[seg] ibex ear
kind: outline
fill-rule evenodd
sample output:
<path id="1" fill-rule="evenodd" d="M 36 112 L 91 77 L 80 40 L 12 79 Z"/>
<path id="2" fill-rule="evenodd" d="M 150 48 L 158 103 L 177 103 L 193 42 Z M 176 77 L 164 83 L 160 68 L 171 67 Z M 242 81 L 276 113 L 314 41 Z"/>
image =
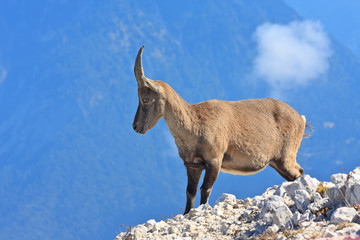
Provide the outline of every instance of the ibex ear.
<path id="1" fill-rule="evenodd" d="M 134 70 L 136 81 L 137 79 L 138 87 L 148 87 L 154 91 L 159 93 L 159 89 L 155 82 L 145 77 L 142 65 L 142 54 L 144 47 L 145 46 L 142 46 L 139 51 L 136 58 Z"/>
<path id="2" fill-rule="evenodd" d="M 160 92 L 159 87 L 156 82 L 147 78 L 146 78 L 144 86 L 149 88 L 155 92 L 159 93 Z"/>

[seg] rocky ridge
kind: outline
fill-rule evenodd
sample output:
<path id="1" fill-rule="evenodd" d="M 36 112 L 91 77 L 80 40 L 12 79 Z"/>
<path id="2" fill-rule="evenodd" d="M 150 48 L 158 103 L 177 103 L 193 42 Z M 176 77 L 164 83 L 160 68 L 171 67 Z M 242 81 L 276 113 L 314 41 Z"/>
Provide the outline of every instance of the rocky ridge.
<path id="1" fill-rule="evenodd" d="M 360 166 L 347 174 L 338 173 L 331 176 L 331 182 L 321 182 L 316 179 L 306 175 L 292 182 L 285 182 L 280 185 L 269 188 L 260 196 L 243 200 L 238 199 L 233 195 L 224 193 L 215 203 L 213 207 L 207 204 L 193 209 L 186 215 L 178 215 L 164 221 L 157 222 L 153 219 L 131 228 L 119 234 L 115 239 L 228 239 L 316 239 L 321 238 L 328 239 L 335 238 L 360 239 Z"/>

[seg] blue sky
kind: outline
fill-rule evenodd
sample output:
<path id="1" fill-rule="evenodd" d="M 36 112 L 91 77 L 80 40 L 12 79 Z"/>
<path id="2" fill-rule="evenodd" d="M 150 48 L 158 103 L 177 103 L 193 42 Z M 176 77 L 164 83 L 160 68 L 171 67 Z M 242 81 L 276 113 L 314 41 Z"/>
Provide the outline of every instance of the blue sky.
<path id="1" fill-rule="evenodd" d="M 182 212 L 185 202 L 186 174 L 172 137 L 163 120 L 145 135 L 136 134 L 131 126 L 137 106 L 137 90 L 133 72 L 134 59 L 140 46 L 145 45 L 143 60 L 146 77 L 167 81 L 187 102 L 194 103 L 214 98 L 228 100 L 274 96 L 285 101 L 307 117 L 315 129 L 314 136 L 303 141 L 297 160 L 308 174 L 321 180 L 330 180 L 330 173 L 349 172 L 359 163 L 360 135 L 359 97 L 360 19 L 360 2 L 356 0 L 289 0 L 285 1 L 298 15 L 280 1 L 226 1 L 202 4 L 187 0 L 163 2 L 113 0 L 103 3 L 96 1 L 19 1 L 0 1 L 0 231 L 0 239 L 41 239 L 45 236 L 54 239 L 101 239 L 114 237 L 126 225 L 142 223 L 149 219 L 172 215 Z M 224 192 L 231 193 L 242 199 L 260 194 L 267 188 L 285 181 L 269 166 L 265 171 L 251 176 L 235 176 L 221 173 L 210 198 L 211 204 Z"/>

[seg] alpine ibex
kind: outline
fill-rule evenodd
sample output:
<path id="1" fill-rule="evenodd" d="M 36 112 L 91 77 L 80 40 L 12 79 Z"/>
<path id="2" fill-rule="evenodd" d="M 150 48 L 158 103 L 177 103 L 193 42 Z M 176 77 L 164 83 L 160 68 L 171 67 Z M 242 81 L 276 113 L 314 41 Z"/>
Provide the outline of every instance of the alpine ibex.
<path id="1" fill-rule="evenodd" d="M 206 204 L 220 170 L 227 173 L 245 175 L 254 174 L 264 169 L 268 164 L 287 180 L 292 181 L 304 174 L 303 170 L 296 162 L 296 155 L 303 137 L 306 124 L 305 117 L 300 115 L 290 106 L 280 101 L 271 98 L 234 101 L 211 100 L 195 104 L 189 104 L 184 100 L 165 82 L 151 80 L 145 77 L 142 65 L 142 53 L 145 46 L 142 46 L 136 58 L 134 70 L 138 86 L 139 103 L 132 127 L 137 133 L 144 134 L 163 117 L 175 140 L 180 156 L 184 162 L 187 172 L 188 182 L 186 194 L 187 200 L 184 214 L 188 213 L 193 207 L 199 181 L 203 170 L 206 170 L 201 190 L 201 204 Z"/>

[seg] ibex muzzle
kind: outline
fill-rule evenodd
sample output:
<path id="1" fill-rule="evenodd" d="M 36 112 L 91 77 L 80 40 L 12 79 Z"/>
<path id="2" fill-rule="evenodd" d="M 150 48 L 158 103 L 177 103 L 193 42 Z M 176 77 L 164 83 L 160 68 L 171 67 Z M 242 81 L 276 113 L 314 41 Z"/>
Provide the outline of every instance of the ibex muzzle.
<path id="1" fill-rule="evenodd" d="M 190 104 L 185 101 L 167 84 L 161 81 L 153 81 L 144 76 L 141 59 L 144 46 L 139 50 L 136 60 L 134 71 L 138 86 L 139 105 L 134 119 L 133 128 L 138 133 L 144 134 L 156 124 L 160 118 L 164 119 L 175 140 L 179 153 L 187 170 L 188 182 L 186 194 L 187 200 L 184 214 L 188 213 L 193 206 L 202 171 L 206 170 L 201 190 L 201 204 L 207 203 L 213 186 L 218 176 L 220 170 L 228 173 L 246 175 L 257 173 L 269 165 L 275 169 L 285 179 L 292 181 L 304 174 L 303 170 L 296 162 L 296 155 L 303 137 L 306 124 L 305 118 L 288 105 L 272 98 L 243 100 L 231 102 L 218 100 L 212 100 L 194 104 Z"/>

